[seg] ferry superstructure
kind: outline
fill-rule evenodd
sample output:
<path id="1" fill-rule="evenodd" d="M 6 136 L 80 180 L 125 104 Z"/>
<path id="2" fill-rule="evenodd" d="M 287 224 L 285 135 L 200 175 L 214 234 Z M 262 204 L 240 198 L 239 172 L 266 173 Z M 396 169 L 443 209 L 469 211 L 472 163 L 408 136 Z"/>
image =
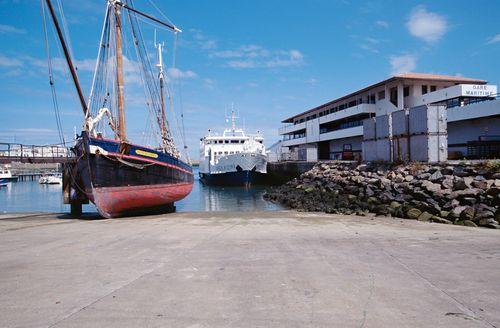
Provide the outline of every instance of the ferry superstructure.
<path id="1" fill-rule="evenodd" d="M 200 164 L 199 171 L 200 179 L 204 184 L 211 185 L 238 186 L 247 186 L 262 183 L 267 173 L 267 158 L 265 149 L 263 136 L 259 133 L 254 135 L 246 134 L 243 129 L 236 128 L 234 111 L 231 112 L 232 126 L 230 129 L 225 129 L 222 135 L 213 134 L 209 129 L 209 134 L 200 140 Z"/>

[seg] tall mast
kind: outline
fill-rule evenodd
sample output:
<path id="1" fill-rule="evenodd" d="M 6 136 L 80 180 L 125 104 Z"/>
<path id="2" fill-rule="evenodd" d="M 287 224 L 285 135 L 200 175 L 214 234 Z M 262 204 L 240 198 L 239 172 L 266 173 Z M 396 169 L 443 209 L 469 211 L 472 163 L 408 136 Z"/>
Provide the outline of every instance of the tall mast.
<path id="1" fill-rule="evenodd" d="M 115 12 L 115 28 L 116 50 L 117 79 L 118 99 L 118 136 L 120 140 L 126 140 L 126 132 L 124 106 L 124 92 L 123 69 L 122 39 L 122 28 L 120 10 L 120 6 L 115 4 L 114 8 Z"/>
<path id="2" fill-rule="evenodd" d="M 84 115 L 87 115 L 88 109 L 87 104 L 80 85 L 77 74 L 71 59 L 68 49 L 56 16 L 54 9 L 50 0 L 45 0 L 48 7 L 57 32 L 57 34 L 61 44 L 65 58 L 69 68 L 74 84 L 77 91 L 80 102 Z"/>
<path id="3" fill-rule="evenodd" d="M 164 74 L 162 58 L 162 54 L 163 44 L 161 43 L 156 44 L 156 36 L 155 39 L 155 45 L 158 51 L 158 62 L 157 66 L 159 70 L 159 74 L 158 74 L 160 86 L 161 109 L 161 131 L 163 143 L 164 148 L 166 148 L 167 137 L 166 120 L 165 103 L 164 94 Z"/>
<path id="4" fill-rule="evenodd" d="M 236 117 L 234 109 L 234 103 L 232 103 L 231 114 L 232 128 L 233 134 L 236 129 Z"/>

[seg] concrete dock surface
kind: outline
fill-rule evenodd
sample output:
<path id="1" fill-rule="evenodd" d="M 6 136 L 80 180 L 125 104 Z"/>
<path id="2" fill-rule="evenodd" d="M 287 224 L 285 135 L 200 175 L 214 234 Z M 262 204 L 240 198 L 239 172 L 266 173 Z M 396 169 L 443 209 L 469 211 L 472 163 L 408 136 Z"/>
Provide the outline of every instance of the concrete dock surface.
<path id="1" fill-rule="evenodd" d="M 375 218 L 281 211 L 277 212 L 219 213 L 209 212 L 168 214 L 157 216 L 104 220 L 89 217 L 81 220 L 70 219 L 61 214 L 0 214 L 0 327 L 500 327 L 500 231 L 386 218 Z"/>

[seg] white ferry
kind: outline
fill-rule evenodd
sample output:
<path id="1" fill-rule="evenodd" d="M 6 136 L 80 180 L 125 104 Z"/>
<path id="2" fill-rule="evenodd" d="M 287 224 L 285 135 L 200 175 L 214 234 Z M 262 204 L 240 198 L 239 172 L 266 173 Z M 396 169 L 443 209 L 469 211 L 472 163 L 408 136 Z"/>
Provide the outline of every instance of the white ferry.
<path id="1" fill-rule="evenodd" d="M 253 135 L 246 135 L 243 129 L 236 128 L 236 118 L 235 113 L 233 110 L 231 115 L 232 125 L 231 129 L 225 129 L 222 136 L 214 134 L 209 130 L 208 135 L 201 139 L 200 144 L 200 160 L 199 173 L 201 181 L 205 184 L 210 185 L 239 186 L 246 186 L 263 183 L 267 172 L 267 158 L 265 148 L 263 144 L 264 139 L 260 133 Z"/>

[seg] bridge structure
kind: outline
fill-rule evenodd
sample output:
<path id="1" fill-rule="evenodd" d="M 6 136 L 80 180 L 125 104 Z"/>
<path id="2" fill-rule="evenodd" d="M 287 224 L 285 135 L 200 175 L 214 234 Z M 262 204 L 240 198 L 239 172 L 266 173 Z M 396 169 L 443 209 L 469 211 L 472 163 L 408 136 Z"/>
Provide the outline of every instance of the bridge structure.
<path id="1" fill-rule="evenodd" d="M 0 142 L 0 164 L 9 164 L 13 162 L 26 163 L 34 163 L 38 164 L 49 163 L 65 163 L 71 161 L 73 158 L 69 147 L 58 145 L 30 145 L 15 143 Z"/>

